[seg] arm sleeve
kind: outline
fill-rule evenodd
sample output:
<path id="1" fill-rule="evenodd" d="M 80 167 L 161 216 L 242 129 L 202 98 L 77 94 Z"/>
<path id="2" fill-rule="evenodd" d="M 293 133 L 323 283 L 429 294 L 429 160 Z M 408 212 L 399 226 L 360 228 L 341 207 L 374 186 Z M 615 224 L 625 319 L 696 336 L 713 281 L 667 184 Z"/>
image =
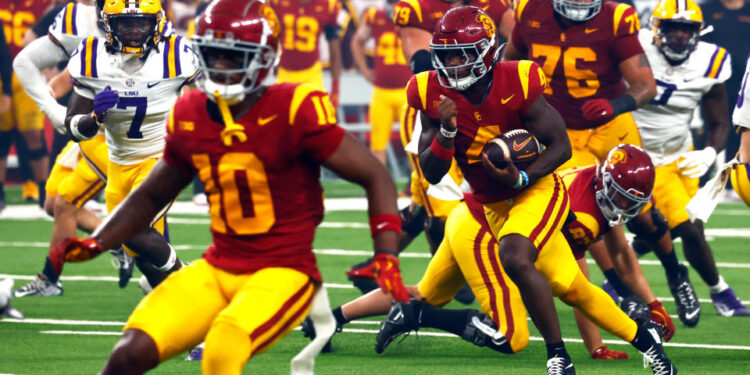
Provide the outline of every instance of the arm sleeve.
<path id="1" fill-rule="evenodd" d="M 3 22 L 0 20 L 0 77 L 2 84 L 2 93 L 5 95 L 11 96 L 12 92 L 11 81 L 11 77 L 12 73 L 10 51 L 5 38 Z"/>
<path id="2" fill-rule="evenodd" d="M 337 20 L 338 15 L 342 9 L 341 2 L 338 0 L 329 0 L 329 4 L 328 17 L 327 21 L 323 28 L 326 40 L 330 40 L 339 39 L 340 27 Z"/>
<path id="3" fill-rule="evenodd" d="M 611 49 L 613 58 L 617 64 L 631 57 L 644 53 L 643 49 L 638 38 L 638 32 L 640 28 L 640 21 L 634 9 L 626 4 L 620 4 L 615 8 L 614 38 Z"/>
<path id="4" fill-rule="evenodd" d="M 57 103 L 55 99 L 50 95 L 47 87 L 46 80 L 41 71 L 44 69 L 55 66 L 59 62 L 67 60 L 67 56 L 62 49 L 61 49 L 47 37 L 41 37 L 33 41 L 23 49 L 19 53 L 13 62 L 13 66 L 19 81 L 27 93 L 37 104 L 52 120 L 54 125 L 55 118 L 60 116 L 52 112 L 58 111 L 62 110 L 62 117 L 64 120 L 65 109 Z"/>
<path id="5" fill-rule="evenodd" d="M 319 118 L 321 115 L 316 108 L 314 102 L 328 103 L 329 100 L 326 93 L 322 91 L 314 91 L 307 96 L 302 103 L 298 111 L 294 120 L 293 128 L 296 134 L 296 138 L 299 139 L 298 146 L 301 153 L 309 155 L 318 161 L 324 161 L 338 148 L 346 132 L 335 123 L 331 123 L 324 119 Z"/>

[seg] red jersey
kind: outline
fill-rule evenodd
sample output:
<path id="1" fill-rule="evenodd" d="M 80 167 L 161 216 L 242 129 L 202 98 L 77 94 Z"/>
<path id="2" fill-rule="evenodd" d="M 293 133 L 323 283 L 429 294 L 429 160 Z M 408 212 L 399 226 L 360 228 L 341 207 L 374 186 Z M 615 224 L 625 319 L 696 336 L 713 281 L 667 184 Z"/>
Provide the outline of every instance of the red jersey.
<path id="1" fill-rule="evenodd" d="M 285 83 L 270 86 L 248 113 L 235 121 L 244 126 L 247 142 L 239 142 L 236 138 L 229 148 L 221 141 L 221 133 L 224 128 L 217 106 L 199 90 L 193 90 L 178 99 L 169 117 L 164 162 L 179 169 L 187 178 L 197 174 L 205 186 L 210 207 L 212 242 L 203 256 L 210 264 L 231 272 L 250 272 L 269 267 L 286 267 L 295 269 L 321 282 L 312 246 L 315 230 L 323 216 L 323 193 L 319 181 L 320 163 L 331 155 L 338 147 L 345 133 L 336 123 L 334 112 L 326 93 L 310 85 Z"/>
<path id="2" fill-rule="evenodd" d="M 23 37 L 27 30 L 31 28 L 46 12 L 54 1 L 50 0 L 0 0 L 0 19 L 4 28 L 4 32 L 11 56 L 13 59 L 23 47 Z"/>
<path id="3" fill-rule="evenodd" d="M 395 5 L 394 12 L 393 23 L 402 27 L 414 27 L 425 30 L 432 34 L 438 21 L 447 11 L 453 7 L 452 5 L 440 0 L 401 0 Z M 486 12 L 495 22 L 495 24 L 499 26 L 502 16 L 510 7 L 510 0 L 474 0 L 468 1 L 466 5 L 472 5 L 480 8 Z M 459 2 L 454 6 L 465 5 L 464 3 Z"/>
<path id="4" fill-rule="evenodd" d="M 570 212 L 575 215 L 575 220 L 569 222 L 562 228 L 576 259 L 581 259 L 585 256 L 585 252 L 591 244 L 599 240 L 602 235 L 612 230 L 596 202 L 595 193 L 596 165 L 587 167 L 570 169 L 559 173 L 568 190 L 570 198 Z"/>
<path id="5" fill-rule="evenodd" d="M 625 93 L 626 87 L 618 64 L 633 56 L 644 53 L 637 36 L 640 26 L 637 14 L 629 5 L 606 1 L 602 5 L 601 11 L 589 21 L 563 29 L 557 21 L 551 0 L 520 0 L 516 8 L 516 22 L 511 39 L 513 45 L 521 52 L 541 66 L 550 84 L 545 93 L 546 100 L 560 113 L 569 129 L 587 129 L 602 125 L 602 123 L 587 121 L 580 110 L 586 101 L 597 98 L 614 99 Z"/>
<path id="6" fill-rule="evenodd" d="M 545 77 L 539 66 L 528 60 L 507 62 L 498 62 L 489 74 L 493 74 L 493 83 L 484 101 L 478 105 L 471 104 L 457 90 L 441 87 L 435 71 L 423 72 L 412 77 L 407 86 L 407 97 L 409 106 L 424 112 L 430 118 L 439 120 L 438 108 L 441 94 L 456 102 L 458 113 L 457 117 L 458 133 L 455 139 L 455 159 L 473 190 L 474 198 L 484 204 L 510 199 L 518 194 L 522 190 L 500 186 L 492 180 L 482 164 L 481 153 L 487 143 L 499 134 L 515 129 L 525 128 L 523 118 L 531 104 L 542 96 L 545 85 Z"/>
<path id="7" fill-rule="evenodd" d="M 341 10 L 341 3 L 336 0 L 312 0 L 308 1 L 290 0 L 271 0 L 270 4 L 275 11 L 282 24 L 280 42 L 282 50 L 280 63 L 280 67 L 287 70 L 298 71 L 308 69 L 320 60 L 319 47 L 319 37 L 326 27 L 331 28 L 338 28 L 336 17 Z"/>
<path id="8" fill-rule="evenodd" d="M 375 41 L 374 72 L 374 85 L 381 88 L 392 89 L 403 88 L 406 84 L 412 74 L 403 55 L 401 41 L 397 26 L 395 26 L 386 14 L 385 10 L 374 7 L 370 7 L 364 13 L 362 24 L 370 28 L 372 37 Z"/>

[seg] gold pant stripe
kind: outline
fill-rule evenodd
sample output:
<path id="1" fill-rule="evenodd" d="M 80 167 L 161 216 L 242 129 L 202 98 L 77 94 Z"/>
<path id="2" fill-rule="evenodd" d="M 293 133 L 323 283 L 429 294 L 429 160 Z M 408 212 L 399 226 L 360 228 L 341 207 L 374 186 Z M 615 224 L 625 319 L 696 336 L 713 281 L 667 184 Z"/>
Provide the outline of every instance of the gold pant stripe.
<path id="1" fill-rule="evenodd" d="M 277 341 L 289 330 L 289 325 L 296 321 L 300 320 L 300 315 L 308 311 L 313 299 L 314 293 L 314 288 L 313 284 L 310 280 L 290 298 L 286 301 L 280 310 L 268 320 L 257 328 L 250 336 L 251 340 L 252 353 L 258 353 Z"/>

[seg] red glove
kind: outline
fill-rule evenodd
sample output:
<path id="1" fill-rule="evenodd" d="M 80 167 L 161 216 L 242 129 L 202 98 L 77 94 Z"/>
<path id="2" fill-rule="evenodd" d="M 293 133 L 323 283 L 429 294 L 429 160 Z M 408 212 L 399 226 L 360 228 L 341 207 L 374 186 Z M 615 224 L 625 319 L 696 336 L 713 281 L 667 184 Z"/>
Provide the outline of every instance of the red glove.
<path id="1" fill-rule="evenodd" d="M 590 356 L 594 359 L 611 360 L 629 359 L 627 353 L 618 351 L 609 350 L 608 347 L 603 345 L 595 350 Z"/>
<path id="2" fill-rule="evenodd" d="M 662 334 L 664 341 L 670 341 L 673 336 L 675 332 L 675 327 L 673 323 L 671 318 L 659 300 L 655 300 L 655 301 L 647 305 L 650 311 L 652 321 L 662 326 Z"/>
<path id="3" fill-rule="evenodd" d="M 590 121 L 595 121 L 604 119 L 610 117 L 614 115 L 614 109 L 610 103 L 607 99 L 593 99 L 585 102 L 582 107 L 582 111 L 585 118 Z"/>
<path id="4" fill-rule="evenodd" d="M 69 237 L 64 240 L 54 247 L 53 252 L 61 254 L 65 262 L 82 262 L 92 259 L 100 254 L 105 250 L 100 242 L 95 238 L 90 238 L 82 239 L 75 237 Z"/>
<path id="5" fill-rule="evenodd" d="M 372 264 L 374 265 L 375 272 L 377 281 L 379 285 L 384 292 L 391 293 L 397 302 L 408 302 L 410 297 L 403 283 L 401 274 L 399 268 L 399 262 L 397 257 L 393 255 L 385 253 L 379 253 L 374 256 Z"/>
<path id="6" fill-rule="evenodd" d="M 345 272 L 347 276 L 355 277 L 366 278 L 374 280 L 376 279 L 376 270 L 374 261 L 372 261 L 366 266 L 361 268 L 351 269 Z"/>

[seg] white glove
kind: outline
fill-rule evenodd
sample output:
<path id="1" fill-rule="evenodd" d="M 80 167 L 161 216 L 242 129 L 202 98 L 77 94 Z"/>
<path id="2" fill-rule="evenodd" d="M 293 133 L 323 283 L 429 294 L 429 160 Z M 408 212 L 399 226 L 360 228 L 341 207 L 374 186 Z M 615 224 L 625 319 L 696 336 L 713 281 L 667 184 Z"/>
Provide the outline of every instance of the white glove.
<path id="1" fill-rule="evenodd" d="M 679 163 L 678 168 L 683 171 L 680 173 L 691 178 L 699 178 L 704 175 L 715 161 L 717 154 L 716 150 L 712 147 L 709 146 L 701 150 L 687 152 Z"/>

